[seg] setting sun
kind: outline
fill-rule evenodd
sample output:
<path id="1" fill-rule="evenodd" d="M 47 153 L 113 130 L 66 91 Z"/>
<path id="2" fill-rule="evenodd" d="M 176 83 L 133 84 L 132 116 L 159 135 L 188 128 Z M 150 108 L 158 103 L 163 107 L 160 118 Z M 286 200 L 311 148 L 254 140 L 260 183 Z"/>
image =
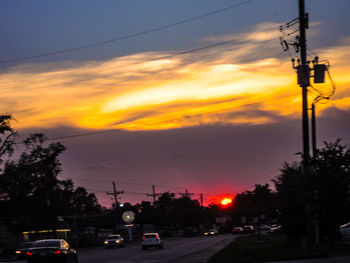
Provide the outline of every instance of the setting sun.
<path id="1" fill-rule="evenodd" d="M 232 203 L 232 199 L 228 198 L 226 198 L 222 200 L 221 203 L 223 205 L 227 205 L 231 203 Z"/>

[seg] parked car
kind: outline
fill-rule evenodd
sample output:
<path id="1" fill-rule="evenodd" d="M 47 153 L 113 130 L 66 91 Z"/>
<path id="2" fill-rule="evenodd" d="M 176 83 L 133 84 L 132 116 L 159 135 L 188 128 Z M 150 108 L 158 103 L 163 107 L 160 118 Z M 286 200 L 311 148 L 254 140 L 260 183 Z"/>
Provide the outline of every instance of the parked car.
<path id="1" fill-rule="evenodd" d="M 214 229 L 211 229 L 205 232 L 204 233 L 205 236 L 213 236 L 218 234 L 218 230 Z"/>
<path id="2" fill-rule="evenodd" d="M 61 239 L 47 239 L 35 241 L 32 245 L 32 247 L 28 249 L 27 254 L 27 263 L 42 262 L 48 262 L 52 263 L 55 262 L 74 263 L 78 263 L 78 255 L 76 251 L 72 248 L 70 246 L 65 240 Z"/>
<path id="3" fill-rule="evenodd" d="M 269 230 L 267 230 L 267 233 L 272 234 L 279 232 L 280 232 L 281 228 L 281 225 L 277 224 L 275 224 L 271 226 Z"/>
<path id="4" fill-rule="evenodd" d="M 145 250 L 151 247 L 156 247 L 160 249 L 164 248 L 163 247 L 163 241 L 160 237 L 158 233 L 146 233 L 143 235 L 142 248 L 144 250 Z"/>
<path id="5" fill-rule="evenodd" d="M 122 237 L 118 234 L 113 234 L 115 235 L 108 235 L 105 240 L 104 242 L 105 248 L 110 248 L 115 247 L 124 248 L 125 242 L 124 243 L 124 238 Z"/>
<path id="6" fill-rule="evenodd" d="M 254 233 L 254 227 L 251 225 L 247 225 L 243 226 L 243 229 L 245 234 L 250 233 Z"/>
<path id="7" fill-rule="evenodd" d="M 232 230 L 232 234 L 243 234 L 244 233 L 244 229 L 241 227 L 234 227 Z"/>
<path id="8" fill-rule="evenodd" d="M 344 224 L 339 227 L 339 231 L 343 240 L 350 240 L 350 222 L 345 224 Z"/>
<path id="9" fill-rule="evenodd" d="M 30 247 L 31 247 L 34 242 L 30 242 L 28 241 L 26 242 L 21 242 L 18 247 L 16 251 L 15 252 L 18 259 L 21 259 L 26 258 L 27 252 Z"/>

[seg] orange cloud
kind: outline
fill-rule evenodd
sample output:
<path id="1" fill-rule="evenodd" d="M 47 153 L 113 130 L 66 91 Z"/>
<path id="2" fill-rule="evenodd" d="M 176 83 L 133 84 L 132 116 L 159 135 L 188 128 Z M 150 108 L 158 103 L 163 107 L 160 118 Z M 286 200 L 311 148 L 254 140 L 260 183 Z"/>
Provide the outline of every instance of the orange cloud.
<path id="1" fill-rule="evenodd" d="M 268 23 L 256 26 L 256 32 L 249 32 L 234 36 L 224 36 L 220 38 L 209 38 L 204 41 L 216 41 L 224 39 L 238 40 L 227 46 L 220 46 L 197 53 L 176 56 L 163 52 L 146 52 L 112 59 L 105 61 L 79 62 L 63 62 L 44 64 L 29 63 L 11 68 L 0 75 L 0 84 L 2 92 L 0 112 L 12 113 L 17 120 L 16 128 L 43 127 L 52 127 L 62 125 L 68 125 L 94 129 L 116 128 L 136 130 L 177 128 L 204 124 L 223 123 L 237 123 L 258 124 L 277 121 L 278 117 L 289 118 L 299 118 L 301 107 L 301 92 L 296 83 L 296 75 L 292 68 L 290 62 L 280 48 L 276 31 L 259 32 L 276 25 Z M 350 95 L 347 91 L 350 83 L 348 62 L 350 58 L 350 38 L 345 38 L 339 46 L 316 51 L 332 62 L 331 70 L 337 85 L 337 93 L 329 104 L 321 105 L 317 108 L 320 112 L 331 105 L 344 109 L 350 109 Z M 331 84 L 329 81 L 318 88 L 325 91 L 329 90 Z"/>

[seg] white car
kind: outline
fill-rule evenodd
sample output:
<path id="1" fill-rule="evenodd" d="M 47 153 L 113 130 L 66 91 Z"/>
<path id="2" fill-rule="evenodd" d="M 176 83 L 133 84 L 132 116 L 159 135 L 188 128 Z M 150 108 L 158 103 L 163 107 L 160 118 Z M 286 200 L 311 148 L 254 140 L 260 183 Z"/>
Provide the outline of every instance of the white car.
<path id="1" fill-rule="evenodd" d="M 145 250 L 151 247 L 156 247 L 160 249 L 164 248 L 163 247 L 163 241 L 160 237 L 158 233 L 146 233 L 143 235 L 142 248 L 144 250 Z"/>
<path id="2" fill-rule="evenodd" d="M 342 239 L 346 240 L 350 240 L 350 222 L 348 223 L 347 223 L 343 225 L 342 224 L 339 228 L 340 234 L 341 232 Z"/>

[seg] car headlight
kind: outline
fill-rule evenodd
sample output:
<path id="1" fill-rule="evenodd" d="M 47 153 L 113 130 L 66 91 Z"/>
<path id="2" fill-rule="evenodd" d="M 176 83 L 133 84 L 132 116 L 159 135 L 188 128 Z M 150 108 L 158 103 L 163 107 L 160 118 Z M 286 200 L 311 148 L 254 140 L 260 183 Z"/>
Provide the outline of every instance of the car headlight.
<path id="1" fill-rule="evenodd" d="M 104 241 L 104 244 L 108 244 L 108 241 Z"/>
<path id="2" fill-rule="evenodd" d="M 121 241 L 119 240 L 114 241 L 117 243 L 118 243 Z"/>
<path id="3" fill-rule="evenodd" d="M 21 251 L 17 251 L 14 253 L 18 254 L 22 254 L 22 252 Z"/>

